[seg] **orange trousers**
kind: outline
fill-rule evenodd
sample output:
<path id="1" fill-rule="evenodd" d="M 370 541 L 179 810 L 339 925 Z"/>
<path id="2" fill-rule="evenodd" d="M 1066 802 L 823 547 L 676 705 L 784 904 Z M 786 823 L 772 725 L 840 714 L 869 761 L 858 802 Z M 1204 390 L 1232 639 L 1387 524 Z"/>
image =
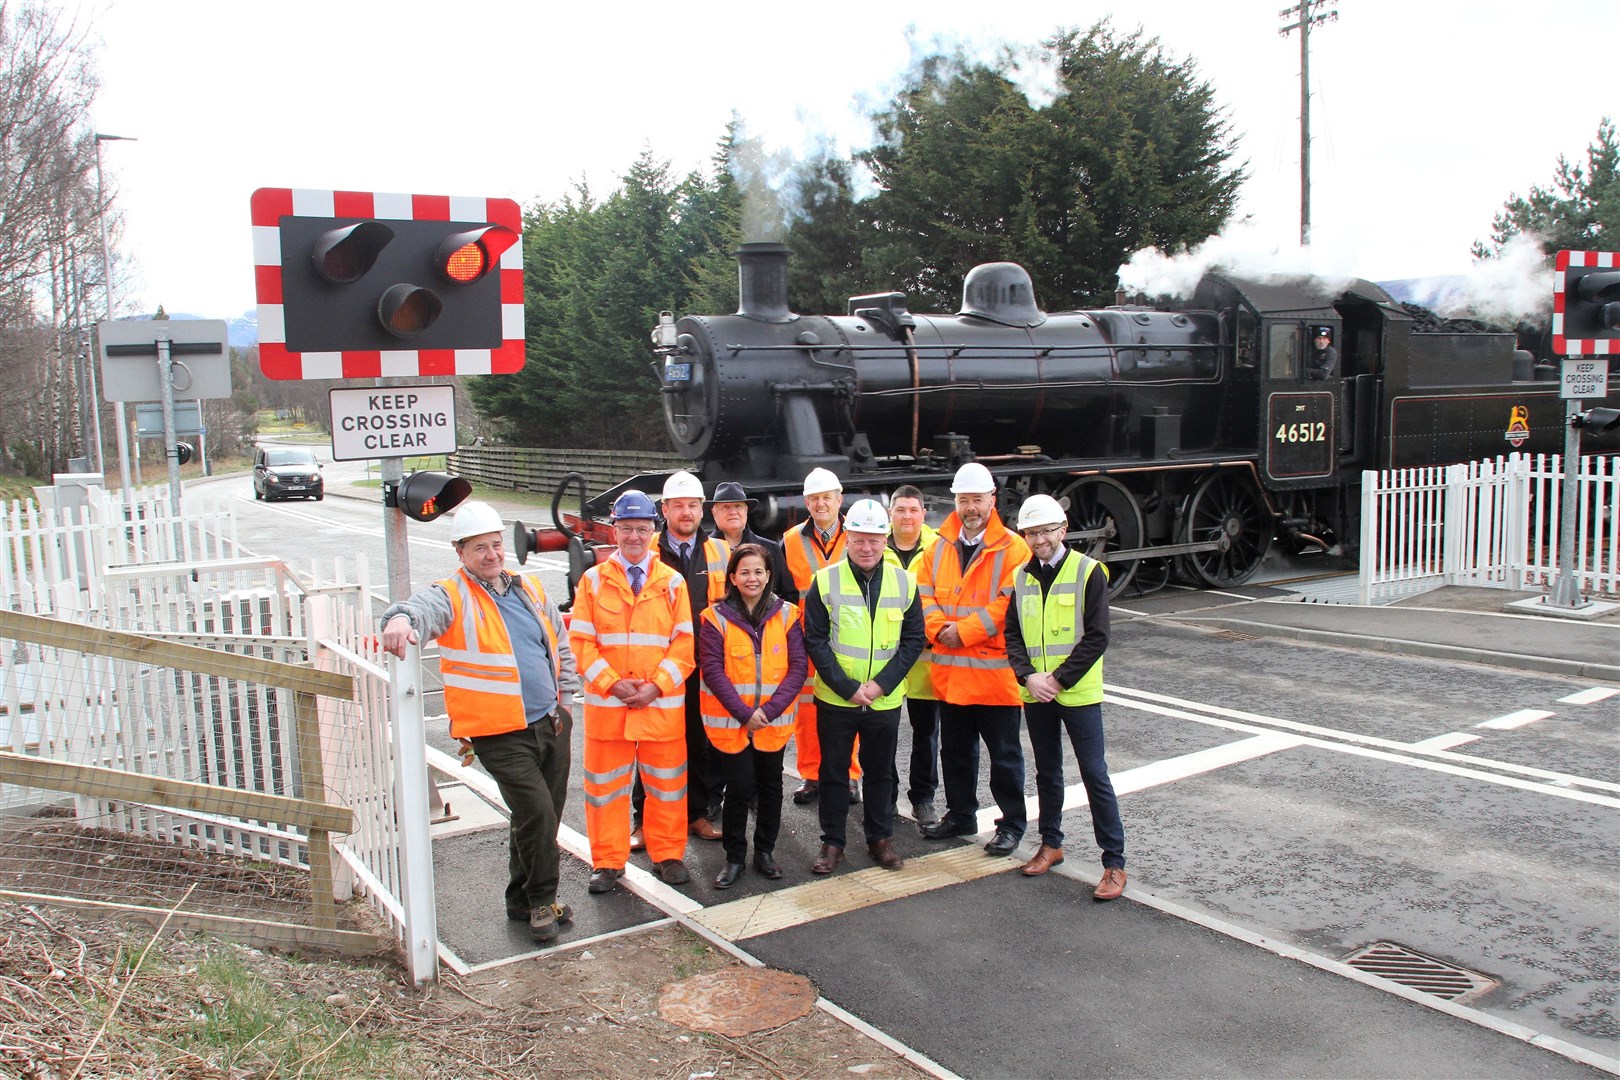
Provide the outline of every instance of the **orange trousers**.
<path id="1" fill-rule="evenodd" d="M 819 782 L 821 758 L 817 726 L 817 701 L 805 694 L 800 700 L 794 722 L 796 745 L 796 765 L 801 780 L 814 780 Z M 858 781 L 862 775 L 859 763 L 854 759 L 859 747 L 859 741 L 857 737 L 850 767 L 849 778 Z"/>
<path id="2" fill-rule="evenodd" d="M 643 827 L 648 857 L 655 863 L 684 857 L 688 830 L 687 801 L 687 758 L 684 737 L 668 741 L 632 741 L 586 737 L 584 747 L 584 787 L 586 826 L 593 868 L 622 869 L 628 861 L 631 824 L 630 795 L 634 769 L 639 769 L 647 798 L 643 813 Z"/>

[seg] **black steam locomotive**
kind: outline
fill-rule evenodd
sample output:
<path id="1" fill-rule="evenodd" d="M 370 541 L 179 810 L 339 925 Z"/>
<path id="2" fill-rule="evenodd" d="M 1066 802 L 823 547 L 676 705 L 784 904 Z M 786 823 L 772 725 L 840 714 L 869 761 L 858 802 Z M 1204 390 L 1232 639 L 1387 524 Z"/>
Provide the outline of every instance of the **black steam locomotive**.
<path id="1" fill-rule="evenodd" d="M 1554 368 L 1537 368 L 1508 332 L 1432 332 L 1420 318 L 1369 281 L 1260 281 L 1207 273 L 1182 311 L 1123 305 L 1094 311 L 1042 312 L 1023 267 L 995 262 L 969 271 L 959 314 L 910 313 L 901 292 L 853 297 L 846 316 L 798 315 L 788 307 L 786 246 L 748 243 L 739 253 L 741 303 L 736 315 L 663 315 L 653 332 L 668 432 L 708 488 L 723 480 L 740 480 L 757 499 L 754 528 L 775 533 L 797 517 L 804 474 L 821 466 L 843 477 L 846 500 L 914 483 L 948 507 L 950 477 L 961 463 L 977 459 L 997 475 L 1004 521 L 1030 493 L 1047 492 L 1066 502 L 1073 540 L 1110 563 L 1113 590 L 1155 588 L 1175 572 L 1201 586 L 1230 586 L 1249 579 L 1274 541 L 1296 552 L 1353 547 L 1359 535 L 1359 478 L 1362 471 L 1450 463 L 1515 451 L 1562 453 L 1566 421 Z M 1330 327 L 1340 362 L 1331 377 L 1313 380 L 1309 365 L 1312 327 Z M 604 516 L 617 492 L 635 486 L 656 494 L 664 477 L 644 473 L 587 502 L 585 526 Z M 1584 450 L 1620 451 L 1620 433 L 1587 435 Z M 1606 405 L 1620 398 L 1612 376 Z"/>

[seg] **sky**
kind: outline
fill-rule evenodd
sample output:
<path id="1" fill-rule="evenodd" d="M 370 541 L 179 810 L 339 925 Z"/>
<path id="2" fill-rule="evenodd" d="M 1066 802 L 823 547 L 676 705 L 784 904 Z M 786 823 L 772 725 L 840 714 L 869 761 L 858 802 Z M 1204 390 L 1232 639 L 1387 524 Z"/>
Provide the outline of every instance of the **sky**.
<path id="1" fill-rule="evenodd" d="M 847 153 L 870 142 L 869 113 L 887 102 L 913 59 L 943 45 L 984 57 L 1108 17 L 1120 32 L 1140 28 L 1176 60 L 1193 60 L 1231 124 L 1248 177 L 1228 243 L 1256 266 L 1307 267 L 1379 280 L 1471 272 L 1470 244 L 1488 237 L 1493 216 L 1511 194 L 1551 183 L 1559 154 L 1582 161 L 1603 116 L 1620 116 L 1620 84 L 1594 76 L 1587 61 L 1620 35 L 1620 5 L 1611 0 L 1474 1 L 1342 0 L 1319 7 L 1338 16 L 1311 31 L 1312 246 L 1299 252 L 1299 32 L 1280 37 L 1282 0 L 1167 0 L 1129 5 L 1089 0 L 992 5 L 980 0 L 888 5 L 827 0 L 819 4 L 653 3 L 625 0 L 607 7 L 512 0 L 335 0 L 242 4 L 205 0 L 45 0 L 89 29 L 102 82 L 93 118 L 97 131 L 138 140 L 102 144 L 104 169 L 126 223 L 118 249 L 134 261 L 118 307 L 233 319 L 254 306 L 249 197 L 260 186 L 507 197 L 525 204 L 558 201 L 581 183 L 605 195 L 645 148 L 679 173 L 706 167 L 733 113 L 770 149 L 795 155 L 830 138 Z"/>

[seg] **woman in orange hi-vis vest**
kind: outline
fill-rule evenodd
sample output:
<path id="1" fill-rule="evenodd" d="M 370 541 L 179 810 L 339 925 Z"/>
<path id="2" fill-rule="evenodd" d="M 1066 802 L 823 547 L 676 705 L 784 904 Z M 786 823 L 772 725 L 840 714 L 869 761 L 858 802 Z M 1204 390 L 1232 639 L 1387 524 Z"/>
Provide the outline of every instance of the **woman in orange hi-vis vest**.
<path id="1" fill-rule="evenodd" d="M 746 830 L 749 801 L 757 796 L 753 862 L 763 877 L 774 880 L 783 876 L 773 854 L 780 825 L 783 793 L 783 758 L 808 665 L 798 610 L 770 591 L 773 570 L 766 550 L 746 543 L 732 553 L 727 568 L 728 591 L 722 600 L 704 610 L 698 632 L 701 679 L 700 702 L 707 736 L 726 779 L 722 816 L 722 838 L 727 862 L 713 882 L 717 890 L 732 887 L 743 873 L 747 844 Z"/>
<path id="2" fill-rule="evenodd" d="M 635 490 L 623 492 L 614 504 L 615 553 L 586 572 L 576 589 L 569 634 L 585 686 L 584 786 L 587 829 L 593 868 L 588 891 L 599 894 L 615 890 L 630 852 L 632 770 L 640 773 L 647 795 L 643 826 L 647 851 L 664 883 L 683 884 L 691 879 L 683 861 L 687 834 L 687 760 L 684 729 L 685 681 L 694 669 L 694 632 L 686 584 L 680 574 L 650 554 L 656 510 L 646 494 Z"/>

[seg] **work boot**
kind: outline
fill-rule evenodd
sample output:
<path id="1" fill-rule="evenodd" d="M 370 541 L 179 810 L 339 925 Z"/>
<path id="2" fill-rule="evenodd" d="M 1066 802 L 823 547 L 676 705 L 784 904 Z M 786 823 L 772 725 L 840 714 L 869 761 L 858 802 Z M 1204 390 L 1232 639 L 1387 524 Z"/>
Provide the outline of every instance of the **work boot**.
<path id="1" fill-rule="evenodd" d="M 658 863 L 657 868 L 660 877 L 663 882 L 670 885 L 681 885 L 690 882 L 690 874 L 683 861 L 679 859 L 668 859 Z"/>
<path id="2" fill-rule="evenodd" d="M 624 873 L 623 869 L 607 868 L 595 868 L 591 874 L 588 886 L 588 892 L 595 894 L 604 894 L 615 890 L 618 884 L 618 880 Z"/>
<path id="3" fill-rule="evenodd" d="M 792 793 L 792 800 L 797 805 L 807 805 L 817 800 L 819 789 L 819 782 L 812 780 L 806 780 Z"/>
<path id="4" fill-rule="evenodd" d="M 559 932 L 559 924 L 572 922 L 573 913 L 571 907 L 565 904 L 553 904 L 537 906 L 530 911 L 529 922 L 531 938 L 536 942 L 543 943 L 555 940 Z"/>

